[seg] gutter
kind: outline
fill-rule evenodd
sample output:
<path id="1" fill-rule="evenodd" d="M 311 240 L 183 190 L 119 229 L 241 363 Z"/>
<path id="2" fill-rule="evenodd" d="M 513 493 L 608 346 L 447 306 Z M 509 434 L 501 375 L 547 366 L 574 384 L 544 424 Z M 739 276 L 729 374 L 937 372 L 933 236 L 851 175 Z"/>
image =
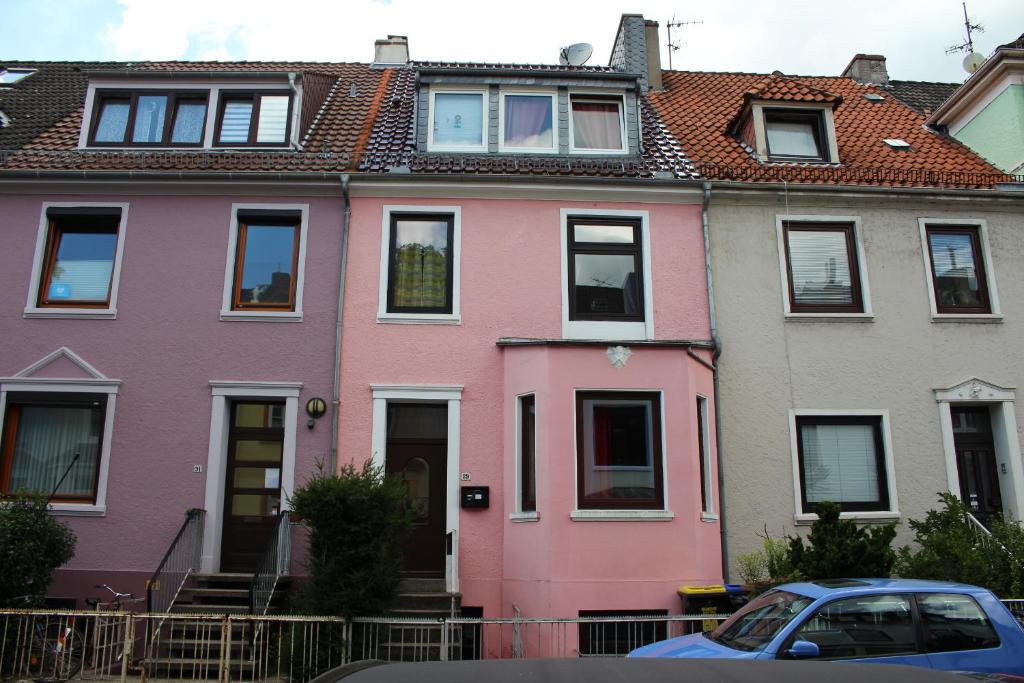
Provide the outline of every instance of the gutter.
<path id="1" fill-rule="evenodd" d="M 344 205 L 340 252 L 339 276 L 336 333 L 334 352 L 334 368 L 331 413 L 331 430 L 330 441 L 331 445 L 328 460 L 328 471 L 333 475 L 336 471 L 339 440 L 341 368 L 342 330 L 347 256 L 351 215 L 350 178 L 349 174 L 343 174 L 339 177 Z"/>
<path id="2" fill-rule="evenodd" d="M 703 235 L 710 334 L 713 346 L 711 369 L 713 374 L 715 420 L 714 425 L 716 448 L 718 507 L 723 580 L 728 583 L 730 565 L 729 560 L 726 530 L 726 503 L 723 495 L 724 483 L 720 417 L 720 379 L 719 362 L 722 352 L 722 346 L 717 327 L 717 315 L 715 306 L 712 263 L 711 256 L 709 222 L 709 209 L 712 185 L 706 180 L 703 184 L 703 198 L 701 214 Z"/>

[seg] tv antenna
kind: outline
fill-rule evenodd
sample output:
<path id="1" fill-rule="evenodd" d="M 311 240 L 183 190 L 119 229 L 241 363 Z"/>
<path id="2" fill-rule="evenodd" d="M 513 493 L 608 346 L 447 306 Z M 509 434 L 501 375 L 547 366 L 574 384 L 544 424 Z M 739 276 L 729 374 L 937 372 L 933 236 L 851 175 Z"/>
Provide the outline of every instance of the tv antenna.
<path id="1" fill-rule="evenodd" d="M 669 70 L 672 70 L 672 54 L 680 49 L 680 44 L 672 40 L 672 29 L 688 25 L 704 24 L 701 19 L 691 20 L 677 20 L 674 14 L 672 19 L 666 22 L 667 32 L 668 62 Z"/>
<path id="2" fill-rule="evenodd" d="M 948 47 L 944 52 L 948 55 L 960 52 L 968 54 L 974 54 L 973 32 L 984 33 L 984 27 L 980 24 L 972 24 L 969 19 L 966 7 L 966 2 L 962 3 L 964 15 L 964 24 L 966 32 L 966 42 Z"/>

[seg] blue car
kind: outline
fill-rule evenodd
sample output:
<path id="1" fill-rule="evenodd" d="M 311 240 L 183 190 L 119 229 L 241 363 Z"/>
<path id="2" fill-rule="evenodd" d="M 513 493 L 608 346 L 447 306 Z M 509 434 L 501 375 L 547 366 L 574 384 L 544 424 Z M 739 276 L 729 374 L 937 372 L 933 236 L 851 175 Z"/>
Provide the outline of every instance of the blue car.
<path id="1" fill-rule="evenodd" d="M 964 584 L 900 579 L 842 579 L 782 585 L 755 598 L 710 633 L 696 634 L 662 641 L 634 650 L 628 657 L 766 659 L 823 659 L 911 665 L 945 670 L 1024 675 L 1024 629 L 1004 605 L 988 590 Z"/>

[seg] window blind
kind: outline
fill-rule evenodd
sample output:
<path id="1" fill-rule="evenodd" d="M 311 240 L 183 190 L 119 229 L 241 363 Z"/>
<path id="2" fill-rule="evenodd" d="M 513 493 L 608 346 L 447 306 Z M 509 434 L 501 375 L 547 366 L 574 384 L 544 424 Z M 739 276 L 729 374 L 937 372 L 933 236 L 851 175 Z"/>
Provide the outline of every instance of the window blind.
<path id="1" fill-rule="evenodd" d="M 801 426 L 800 434 L 803 451 L 803 461 L 805 496 L 807 503 L 827 501 L 836 502 L 874 502 L 880 500 L 876 448 L 874 426 L 867 424 L 806 424 Z"/>
<path id="2" fill-rule="evenodd" d="M 821 231 L 803 230 L 790 230 L 788 234 L 789 261 L 793 292 L 793 304 L 833 305 L 851 305 L 854 300 L 846 232 L 838 230 Z"/>

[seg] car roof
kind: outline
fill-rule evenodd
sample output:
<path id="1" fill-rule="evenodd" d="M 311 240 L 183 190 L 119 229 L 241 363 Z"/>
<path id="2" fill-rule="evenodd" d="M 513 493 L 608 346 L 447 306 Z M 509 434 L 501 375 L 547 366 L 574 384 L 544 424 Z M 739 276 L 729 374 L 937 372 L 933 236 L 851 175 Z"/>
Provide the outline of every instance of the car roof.
<path id="1" fill-rule="evenodd" d="M 958 676 L 925 668 L 876 664 L 824 662 L 600 658 L 567 659 L 515 659 L 453 662 L 428 662 L 387 664 L 341 675 L 345 683 L 394 683 L 412 681 L 419 683 L 455 683 L 485 681 L 489 683 L 514 683 L 576 681 L 592 683 L 677 683 L 684 680 L 689 683 L 768 683 L 775 681 L 790 683 L 820 683 L 823 679 L 833 683 L 861 683 L 869 675 L 872 683 L 953 683 L 964 680 Z"/>
<path id="2" fill-rule="evenodd" d="M 873 578 L 858 578 L 854 579 L 837 579 L 807 582 L 799 582 L 780 585 L 776 588 L 816 599 L 844 595 L 854 595 L 867 593 L 888 592 L 951 592 L 973 594 L 986 594 L 987 590 L 977 586 L 953 582 L 891 578 L 887 579 Z"/>

